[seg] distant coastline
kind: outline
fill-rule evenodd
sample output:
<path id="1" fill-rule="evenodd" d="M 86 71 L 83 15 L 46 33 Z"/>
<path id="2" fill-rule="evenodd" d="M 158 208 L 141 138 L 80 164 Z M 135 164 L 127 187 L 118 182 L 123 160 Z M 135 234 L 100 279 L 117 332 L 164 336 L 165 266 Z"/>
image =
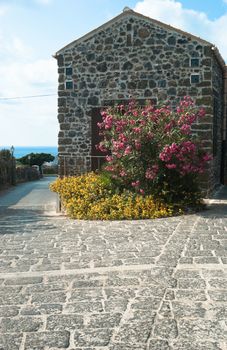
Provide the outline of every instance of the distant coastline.
<path id="1" fill-rule="evenodd" d="M 14 146 L 14 157 L 17 159 L 22 157 L 28 154 L 33 153 L 49 153 L 56 157 L 58 154 L 58 148 L 54 146 L 23 146 L 25 147 L 19 146 Z M 11 147 L 9 146 L 0 146 L 0 150 L 5 149 L 11 150 L 10 149 Z"/>

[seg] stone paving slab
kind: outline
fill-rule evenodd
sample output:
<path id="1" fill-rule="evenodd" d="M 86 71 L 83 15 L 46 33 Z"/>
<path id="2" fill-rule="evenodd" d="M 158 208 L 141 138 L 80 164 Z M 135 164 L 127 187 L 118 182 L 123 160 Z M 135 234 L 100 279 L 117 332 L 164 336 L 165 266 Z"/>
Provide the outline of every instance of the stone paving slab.
<path id="1" fill-rule="evenodd" d="M 73 221 L 61 216 L 53 216 L 40 212 L 20 210 L 10 210 L 0 215 L 0 350 L 54 350 L 58 349 L 79 350 L 227 350 L 227 214 L 225 205 L 220 201 L 208 210 L 194 215 L 164 219 L 140 221 L 110 222 Z"/>

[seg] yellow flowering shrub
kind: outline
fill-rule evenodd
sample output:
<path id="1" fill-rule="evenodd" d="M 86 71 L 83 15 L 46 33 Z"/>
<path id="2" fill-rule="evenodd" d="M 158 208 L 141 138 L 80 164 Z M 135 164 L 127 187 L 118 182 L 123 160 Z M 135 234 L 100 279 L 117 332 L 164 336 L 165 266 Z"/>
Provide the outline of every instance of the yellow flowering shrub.
<path id="1" fill-rule="evenodd" d="M 75 177 L 67 177 L 62 179 L 58 178 L 55 182 L 50 185 L 52 191 L 59 193 L 63 206 L 70 217 L 77 219 L 102 220 L 142 219 L 147 219 L 171 216 L 174 213 L 171 207 L 155 200 L 151 195 L 144 196 L 127 191 L 118 194 L 114 192 L 111 183 L 108 179 L 101 175 L 92 172 L 87 174 Z"/>

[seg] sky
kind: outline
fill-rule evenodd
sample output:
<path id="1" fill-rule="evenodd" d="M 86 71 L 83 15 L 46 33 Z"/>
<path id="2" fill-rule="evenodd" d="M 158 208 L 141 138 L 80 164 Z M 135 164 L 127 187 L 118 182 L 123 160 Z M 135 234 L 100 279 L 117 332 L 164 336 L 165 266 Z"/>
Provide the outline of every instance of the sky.
<path id="1" fill-rule="evenodd" d="M 56 146 L 58 130 L 57 113 L 57 66 L 56 61 L 52 56 L 57 51 L 64 46 L 121 13 L 125 6 L 145 15 L 189 32 L 213 43 L 218 47 L 225 61 L 227 62 L 227 0 L 92 0 L 0 0 L 0 146 Z M 36 96 L 40 97 L 20 98 L 26 96 Z"/>

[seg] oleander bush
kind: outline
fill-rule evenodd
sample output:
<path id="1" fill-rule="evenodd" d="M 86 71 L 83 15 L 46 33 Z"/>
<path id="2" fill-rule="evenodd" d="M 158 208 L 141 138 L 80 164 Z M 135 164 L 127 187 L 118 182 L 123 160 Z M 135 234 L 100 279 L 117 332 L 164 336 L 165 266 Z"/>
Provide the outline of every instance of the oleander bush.
<path id="1" fill-rule="evenodd" d="M 203 108 L 197 108 L 190 97 L 185 97 L 175 109 L 171 109 L 169 105 L 155 106 L 149 103 L 143 107 L 138 106 L 133 100 L 127 105 L 120 105 L 109 108 L 102 112 L 102 122 L 98 124 L 102 140 L 97 148 L 106 154 L 106 163 L 100 174 L 92 173 L 75 177 L 59 179 L 50 186 L 52 190 L 59 193 L 64 207 L 71 217 L 79 219 L 100 219 L 104 220 L 125 219 L 144 219 L 169 216 L 200 208 L 201 204 L 201 194 L 199 190 L 198 181 L 199 176 L 205 171 L 207 162 L 211 161 L 211 156 L 203 150 L 203 146 L 193 131 L 193 125 L 206 114 Z"/>
<path id="2" fill-rule="evenodd" d="M 110 173 L 115 182 L 117 181 L 119 186 L 141 194 L 154 194 L 169 202 L 178 202 L 187 197 L 195 200 L 201 196 L 198 186 L 198 176 L 204 172 L 207 162 L 211 159 L 210 155 L 205 152 L 201 143 L 197 136 L 193 133 L 192 128 L 193 124 L 197 123 L 205 114 L 204 108 L 197 108 L 191 98 L 187 96 L 182 100 L 178 106 L 174 109 L 167 105 L 155 106 L 149 103 L 144 107 L 137 106 L 136 102 L 132 101 L 127 105 L 119 105 L 108 109 L 102 112 L 102 123 L 98 123 L 103 140 L 98 146 L 99 150 L 103 152 L 108 152 L 106 170 Z"/>

